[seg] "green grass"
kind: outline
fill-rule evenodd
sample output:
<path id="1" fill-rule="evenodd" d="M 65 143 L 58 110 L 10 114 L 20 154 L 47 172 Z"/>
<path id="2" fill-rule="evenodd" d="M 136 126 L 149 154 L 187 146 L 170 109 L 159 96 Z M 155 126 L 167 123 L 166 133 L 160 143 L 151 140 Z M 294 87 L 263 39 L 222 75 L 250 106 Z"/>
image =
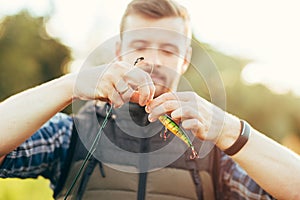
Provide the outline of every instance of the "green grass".
<path id="1" fill-rule="evenodd" d="M 50 188 L 50 184 L 49 180 L 47 180 L 41 177 L 37 178 L 39 179 L 18 179 L 14 178 L 4 179 L 0 179 L 0 200 L 42 200 L 40 199 L 47 200 L 53 200 L 52 196 L 53 192 Z"/>

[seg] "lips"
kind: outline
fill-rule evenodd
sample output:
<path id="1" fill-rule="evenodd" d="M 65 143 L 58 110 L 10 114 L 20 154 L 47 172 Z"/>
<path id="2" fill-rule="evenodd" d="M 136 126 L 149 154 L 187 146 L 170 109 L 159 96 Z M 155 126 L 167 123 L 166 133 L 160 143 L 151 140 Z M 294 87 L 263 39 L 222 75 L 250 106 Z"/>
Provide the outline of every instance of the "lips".
<path id="1" fill-rule="evenodd" d="M 150 64 L 146 64 L 143 66 L 140 67 L 150 75 L 152 80 L 154 84 L 158 85 L 162 85 L 164 86 L 166 82 L 167 78 L 167 77 L 161 74 L 161 71 L 157 70 L 163 68 L 163 66 L 156 65 Z"/>

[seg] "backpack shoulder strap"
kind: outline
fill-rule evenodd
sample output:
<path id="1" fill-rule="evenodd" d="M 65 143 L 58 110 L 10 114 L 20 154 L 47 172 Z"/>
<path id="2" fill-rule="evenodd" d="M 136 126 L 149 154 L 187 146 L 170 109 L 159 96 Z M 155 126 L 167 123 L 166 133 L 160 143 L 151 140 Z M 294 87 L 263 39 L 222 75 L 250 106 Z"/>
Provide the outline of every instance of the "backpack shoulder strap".
<path id="1" fill-rule="evenodd" d="M 220 192 L 221 188 L 219 188 L 220 171 L 220 167 L 221 151 L 215 145 L 214 147 L 209 155 L 208 154 L 209 158 L 206 164 L 208 165 L 206 170 L 202 170 L 204 169 L 198 171 L 201 182 L 202 188 L 202 196 L 204 200 L 219 199 L 221 199 Z"/>
<path id="2" fill-rule="evenodd" d="M 97 163 L 97 160 L 92 156 L 88 162 L 87 166 L 83 173 L 81 181 L 77 192 L 77 196 L 76 198 L 77 200 L 81 200 L 86 188 L 88 182 Z"/>
<path id="3" fill-rule="evenodd" d="M 196 191 L 199 199 L 209 200 L 212 199 L 219 199 L 220 195 L 219 181 L 220 161 L 221 153 L 220 155 L 220 150 L 215 146 L 213 146 L 213 147 L 210 151 L 205 157 L 198 159 L 192 160 L 188 160 L 186 161 L 188 169 L 190 169 L 192 173 L 191 174 L 193 178 L 196 187 Z M 199 144 L 202 145 L 196 140 L 194 145 L 198 145 L 199 150 L 200 149 Z M 200 184 L 196 183 L 200 182 Z"/>
<path id="4" fill-rule="evenodd" d="M 199 171 L 199 175 L 202 183 L 202 196 L 204 200 L 211 200 L 216 199 L 215 196 L 215 192 L 214 188 L 213 179 L 211 175 L 206 171 Z"/>
<path id="5" fill-rule="evenodd" d="M 211 167 L 212 171 L 213 183 L 215 190 L 215 195 L 216 199 L 223 199 L 221 194 L 223 189 L 222 188 L 222 184 L 220 184 L 221 178 L 220 172 L 221 166 L 221 150 L 215 146 L 213 156 L 214 154 L 212 165 Z"/>
<path id="6" fill-rule="evenodd" d="M 76 130 L 74 122 L 73 123 L 72 134 L 71 136 L 70 147 L 69 147 L 65 163 L 63 167 L 62 168 L 61 174 L 57 185 L 54 190 L 53 197 L 56 198 L 59 193 L 60 193 L 64 186 L 67 178 L 69 174 L 70 165 L 71 165 L 74 155 L 75 147 L 76 149 L 78 139 L 78 135 Z"/>

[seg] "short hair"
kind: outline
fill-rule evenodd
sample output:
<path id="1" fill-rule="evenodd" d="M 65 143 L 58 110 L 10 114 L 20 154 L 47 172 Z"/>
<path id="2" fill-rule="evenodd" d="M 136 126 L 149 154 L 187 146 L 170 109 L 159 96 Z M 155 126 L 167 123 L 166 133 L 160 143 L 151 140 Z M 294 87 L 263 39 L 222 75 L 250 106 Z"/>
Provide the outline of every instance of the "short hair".
<path id="1" fill-rule="evenodd" d="M 190 23 L 190 17 L 185 7 L 184 7 L 173 0 L 133 0 L 127 7 L 123 15 L 120 26 L 120 31 L 121 37 L 125 29 L 125 25 L 126 19 L 129 15 L 134 14 L 139 15 L 146 18 L 157 19 L 171 17 L 178 17 L 182 18 L 185 24 L 186 34 L 189 38 L 191 36 Z"/>

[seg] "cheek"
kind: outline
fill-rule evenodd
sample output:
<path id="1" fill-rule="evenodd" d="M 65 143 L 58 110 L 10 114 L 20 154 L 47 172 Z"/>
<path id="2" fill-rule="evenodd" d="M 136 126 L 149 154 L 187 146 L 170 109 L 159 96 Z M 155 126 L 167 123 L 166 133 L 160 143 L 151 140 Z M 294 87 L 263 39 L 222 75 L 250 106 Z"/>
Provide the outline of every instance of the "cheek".
<path id="1" fill-rule="evenodd" d="M 182 75 L 184 71 L 184 61 L 181 59 L 176 59 L 175 61 L 171 62 L 167 62 L 165 66 L 167 67 L 167 70 L 171 73 L 169 74 L 173 76 L 176 75 Z"/>
<path id="2" fill-rule="evenodd" d="M 181 74 L 176 69 L 172 68 L 166 67 L 163 72 L 160 73 L 164 73 L 164 84 L 169 87 L 170 86 L 177 82 L 180 78 Z"/>

